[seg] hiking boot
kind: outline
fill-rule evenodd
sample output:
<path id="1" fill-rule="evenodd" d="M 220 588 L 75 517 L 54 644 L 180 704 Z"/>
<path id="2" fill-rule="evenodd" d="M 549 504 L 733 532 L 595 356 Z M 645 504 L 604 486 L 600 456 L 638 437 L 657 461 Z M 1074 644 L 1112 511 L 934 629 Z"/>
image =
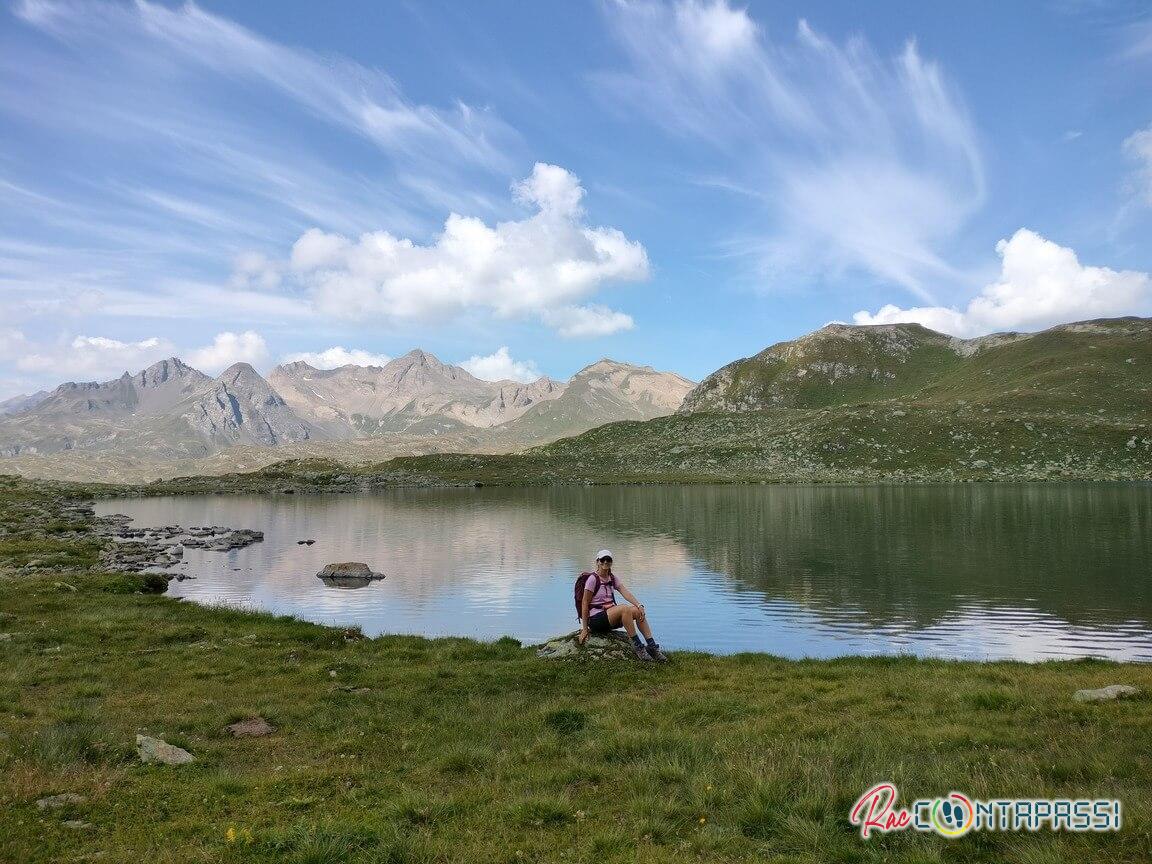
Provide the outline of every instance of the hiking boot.
<path id="1" fill-rule="evenodd" d="M 645 647 L 633 644 L 633 648 L 636 658 L 641 661 L 650 661 L 653 659 Z"/>
<path id="2" fill-rule="evenodd" d="M 669 658 L 664 654 L 657 643 L 649 643 L 646 649 L 649 656 L 652 660 L 660 662 L 669 662 Z"/>

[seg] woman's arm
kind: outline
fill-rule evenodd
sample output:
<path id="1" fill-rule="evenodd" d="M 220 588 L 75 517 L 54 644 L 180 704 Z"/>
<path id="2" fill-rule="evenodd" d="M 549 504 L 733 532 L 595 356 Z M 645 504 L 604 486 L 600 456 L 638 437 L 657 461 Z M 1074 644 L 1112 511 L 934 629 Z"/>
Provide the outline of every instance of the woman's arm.
<path id="1" fill-rule="evenodd" d="M 643 605 L 638 600 L 624 585 L 617 577 L 616 582 L 617 589 L 624 598 L 633 605 L 642 610 L 643 610 Z"/>
<path id="2" fill-rule="evenodd" d="M 578 640 L 581 644 L 585 641 L 589 633 L 589 620 L 590 604 L 594 593 L 586 588 L 583 593 L 581 616 L 581 628 Z"/>

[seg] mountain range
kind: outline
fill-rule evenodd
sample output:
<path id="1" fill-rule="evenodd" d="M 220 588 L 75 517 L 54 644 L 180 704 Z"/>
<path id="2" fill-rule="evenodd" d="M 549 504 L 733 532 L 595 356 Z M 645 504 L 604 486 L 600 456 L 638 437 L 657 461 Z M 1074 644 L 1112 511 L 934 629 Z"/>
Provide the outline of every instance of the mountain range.
<path id="1" fill-rule="evenodd" d="M 1127 479 L 1152 477 L 1152 318 L 1119 318 L 1070 323 L 1036 333 L 999 333 L 965 341 L 912 324 L 854 326 L 835 323 L 722 366 L 695 386 L 681 376 L 605 359 L 590 365 L 567 381 L 485 382 L 418 349 L 383 366 L 348 366 L 324 371 L 300 362 L 279 366 L 265 379 L 242 363 L 212 380 L 174 358 L 105 383 L 65 384 L 0 420 L 0 454 L 12 457 L 0 468 L 38 476 L 132 482 L 182 474 L 212 475 L 253 470 L 289 459 L 414 472 L 456 481 L 528 478 L 591 482 L 607 473 L 622 479 L 940 480 L 1073 477 Z"/>
<path id="2" fill-rule="evenodd" d="M 300 361 L 277 366 L 265 380 L 251 365 L 238 362 L 213 379 L 174 357 L 108 382 L 63 383 L 50 393 L 11 401 L 14 409 L 0 418 L 0 456 L 11 458 L 92 451 L 110 457 L 129 453 L 155 460 L 197 459 L 240 445 L 272 447 L 372 438 L 401 440 L 409 447 L 422 439 L 443 438 L 489 449 L 512 449 L 581 432 L 608 421 L 649 419 L 673 413 L 694 384 L 678 375 L 604 359 L 583 369 L 566 383 L 544 377 L 529 383 L 482 380 L 423 351 L 415 350 L 383 366 L 347 366 L 323 371 Z"/>

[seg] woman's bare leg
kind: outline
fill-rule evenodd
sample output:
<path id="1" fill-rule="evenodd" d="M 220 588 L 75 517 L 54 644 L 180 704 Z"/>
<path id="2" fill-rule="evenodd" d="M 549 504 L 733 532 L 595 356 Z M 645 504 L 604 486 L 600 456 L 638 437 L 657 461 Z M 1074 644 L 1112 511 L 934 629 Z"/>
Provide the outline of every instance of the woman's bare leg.
<path id="1" fill-rule="evenodd" d="M 608 618 L 614 629 L 623 625 L 629 637 L 635 637 L 636 633 L 636 625 L 635 621 L 634 606 L 620 604 L 612 607 L 607 610 Z"/>

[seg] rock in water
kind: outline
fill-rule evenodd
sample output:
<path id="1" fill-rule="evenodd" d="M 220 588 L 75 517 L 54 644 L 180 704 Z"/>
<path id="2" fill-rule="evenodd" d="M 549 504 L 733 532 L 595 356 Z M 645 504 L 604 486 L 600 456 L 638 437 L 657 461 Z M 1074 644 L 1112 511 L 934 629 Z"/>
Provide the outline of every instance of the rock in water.
<path id="1" fill-rule="evenodd" d="M 629 639 L 622 631 L 613 631 L 607 634 L 590 634 L 583 647 L 576 641 L 580 631 L 574 631 L 566 635 L 554 638 L 536 647 L 538 657 L 548 659 L 593 660 L 612 660 L 638 662 Z"/>
<path id="2" fill-rule="evenodd" d="M 158 739 L 137 734 L 136 738 L 137 752 L 142 762 L 147 763 L 159 763 L 169 765 L 179 765 L 189 763 L 195 760 L 194 756 L 185 750 Z"/>
<path id="3" fill-rule="evenodd" d="M 324 569 L 315 574 L 322 579 L 384 579 L 384 574 L 374 572 L 367 564 L 356 561 L 348 561 L 338 564 L 325 564 Z"/>
<path id="4" fill-rule="evenodd" d="M 228 725 L 226 728 L 234 737 L 262 737 L 273 733 L 275 730 L 263 717 L 254 717 Z"/>
<path id="5" fill-rule="evenodd" d="M 1126 697 L 1135 696 L 1140 692 L 1138 688 L 1127 685 L 1111 685 L 1097 689 L 1083 689 L 1075 691 L 1073 698 L 1079 702 L 1106 701 Z"/>

